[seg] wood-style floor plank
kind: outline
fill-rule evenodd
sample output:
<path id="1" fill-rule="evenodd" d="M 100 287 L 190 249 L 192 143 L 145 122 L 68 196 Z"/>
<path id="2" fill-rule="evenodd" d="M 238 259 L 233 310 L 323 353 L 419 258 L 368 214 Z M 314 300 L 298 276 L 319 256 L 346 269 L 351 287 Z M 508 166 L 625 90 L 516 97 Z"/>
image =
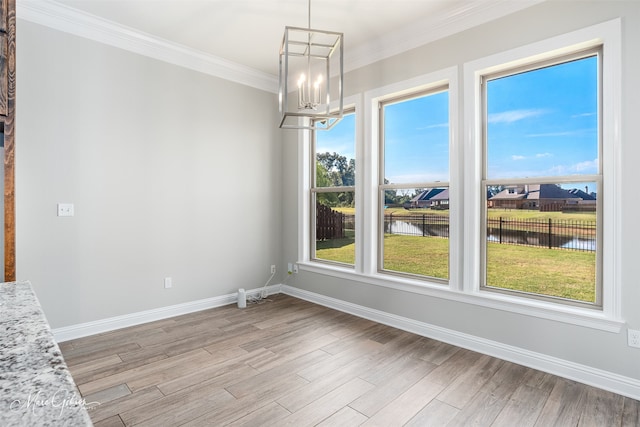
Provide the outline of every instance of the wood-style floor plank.
<path id="1" fill-rule="evenodd" d="M 578 426 L 584 427 L 593 426 L 614 425 L 616 426 L 621 425 L 624 402 L 624 397 L 599 389 L 590 386 L 587 392 L 584 411 L 582 412 Z"/>
<path id="2" fill-rule="evenodd" d="M 544 406 L 535 426 L 544 427 L 552 425 L 562 426 L 566 425 L 577 426 L 582 412 L 585 408 L 585 397 L 588 390 L 588 387 L 572 381 L 557 377 L 555 385 Z"/>
<path id="3" fill-rule="evenodd" d="M 437 399 L 434 399 L 412 418 L 405 426 L 410 427 L 439 426 L 445 426 L 456 417 L 460 410 L 454 407 L 442 402 Z"/>
<path id="4" fill-rule="evenodd" d="M 125 425 L 121 418 L 117 415 L 115 415 L 111 417 L 104 420 L 100 421 L 94 423 L 94 427 L 125 427 Z"/>
<path id="5" fill-rule="evenodd" d="M 115 417 L 121 418 L 117 415 L 158 400 L 164 397 L 164 396 L 157 388 L 153 387 L 107 402 L 98 402 L 100 405 L 90 408 L 89 413 L 91 420 L 95 423 Z M 87 400 L 88 404 L 92 402 L 91 400 Z"/>
<path id="6" fill-rule="evenodd" d="M 318 425 L 318 427 L 335 427 L 354 426 L 358 426 L 362 424 L 367 420 L 366 416 L 358 412 L 347 406 L 335 413 L 331 416 L 327 418 Z"/>
<path id="7" fill-rule="evenodd" d="M 231 305 L 62 343 L 60 347 L 83 396 L 90 405 L 89 413 L 96 427 L 149 426 L 307 426 L 488 426 L 640 426 L 640 402 L 608 392 L 431 339 L 415 335 L 284 295 L 279 295 L 241 310 Z"/>
<path id="8" fill-rule="evenodd" d="M 623 410 L 621 426 L 623 427 L 640 426 L 640 401 L 639 401 L 624 397 L 624 406 Z"/>
<path id="9" fill-rule="evenodd" d="M 294 426 L 298 427 L 307 426 L 315 426 L 347 406 L 353 401 L 376 386 L 359 378 L 355 378 L 335 389 L 281 420 L 269 421 L 263 425 L 282 426 Z"/>
<path id="10" fill-rule="evenodd" d="M 388 376 L 374 388 L 350 404 L 352 408 L 367 416 L 371 416 L 377 412 L 380 408 L 385 406 L 397 398 L 410 387 L 433 370 L 436 365 L 426 362 L 421 363 L 411 359 L 407 359 L 401 363 L 397 363 L 394 367 L 398 369 L 387 370 Z"/>

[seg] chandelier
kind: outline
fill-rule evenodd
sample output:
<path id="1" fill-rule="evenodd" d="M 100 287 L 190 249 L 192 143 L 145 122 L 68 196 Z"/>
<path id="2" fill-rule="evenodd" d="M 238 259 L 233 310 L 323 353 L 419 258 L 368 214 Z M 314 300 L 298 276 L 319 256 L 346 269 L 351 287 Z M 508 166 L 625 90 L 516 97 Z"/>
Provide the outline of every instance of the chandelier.
<path id="1" fill-rule="evenodd" d="M 343 33 L 311 29 L 311 9 L 309 0 L 308 5 L 308 28 L 303 28 L 286 26 L 279 54 L 279 108 L 281 116 L 280 128 L 295 129 L 326 130 L 332 128 L 343 116 Z"/>

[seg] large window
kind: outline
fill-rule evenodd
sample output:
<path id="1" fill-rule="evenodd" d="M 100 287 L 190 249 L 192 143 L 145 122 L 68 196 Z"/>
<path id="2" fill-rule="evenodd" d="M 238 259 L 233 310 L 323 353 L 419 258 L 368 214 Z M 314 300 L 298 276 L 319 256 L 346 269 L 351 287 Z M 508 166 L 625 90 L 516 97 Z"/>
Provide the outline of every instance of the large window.
<path id="1" fill-rule="evenodd" d="M 315 225 L 312 229 L 312 259 L 350 265 L 355 265 L 355 175 L 356 171 L 355 156 L 355 111 L 345 112 L 344 118 L 329 131 L 317 131 L 313 133 L 312 177 L 312 215 Z"/>
<path id="2" fill-rule="evenodd" d="M 382 271 L 423 276 L 444 280 L 449 279 L 449 95 L 447 87 L 443 86 L 422 93 L 386 100 L 380 104 L 381 152 L 379 193 L 381 230 L 379 264 Z"/>
<path id="3" fill-rule="evenodd" d="M 301 268 L 311 271 L 369 284 L 608 330 L 619 328 L 620 320 L 621 183 L 620 165 L 621 67 L 620 20 L 615 20 L 447 68 L 352 95 L 351 102 L 358 107 L 358 120 L 353 110 L 332 130 L 312 133 L 308 166 L 301 175 L 303 240 L 300 246 Z M 458 76 L 464 76 L 464 90 L 460 90 Z M 307 148 L 303 145 L 300 156 L 307 159 Z"/>
<path id="4" fill-rule="evenodd" d="M 600 247 L 600 219 L 599 200 L 603 198 L 600 160 L 600 51 L 596 48 L 513 69 L 509 68 L 481 77 L 485 109 L 483 117 L 485 163 L 482 193 L 486 195 L 486 206 L 483 210 L 486 234 L 484 239 L 485 271 L 483 287 L 489 290 L 513 291 L 541 297 L 560 298 L 577 302 L 600 305 L 600 271 L 597 260 Z"/>

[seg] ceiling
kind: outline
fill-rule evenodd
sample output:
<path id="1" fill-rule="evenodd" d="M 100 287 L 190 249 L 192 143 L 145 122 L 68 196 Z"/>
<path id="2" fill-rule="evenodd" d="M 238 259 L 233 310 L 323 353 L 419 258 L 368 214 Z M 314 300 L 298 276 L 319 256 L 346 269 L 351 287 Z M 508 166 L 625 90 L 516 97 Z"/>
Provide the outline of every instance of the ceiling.
<path id="1" fill-rule="evenodd" d="M 278 53 L 285 26 L 308 27 L 308 0 L 58 0 L 58 4 L 119 24 L 125 31 L 134 30 L 146 37 L 168 41 L 273 76 L 278 75 Z M 311 0 L 311 28 L 343 32 L 345 43 L 345 68 L 355 68 L 368 62 L 406 50 L 432 40 L 532 5 L 542 0 Z"/>

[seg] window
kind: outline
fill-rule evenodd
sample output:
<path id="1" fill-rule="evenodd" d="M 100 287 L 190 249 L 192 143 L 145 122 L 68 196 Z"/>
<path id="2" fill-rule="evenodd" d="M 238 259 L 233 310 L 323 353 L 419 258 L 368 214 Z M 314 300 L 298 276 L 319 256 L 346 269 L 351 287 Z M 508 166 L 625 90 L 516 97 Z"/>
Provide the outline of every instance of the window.
<path id="1" fill-rule="evenodd" d="M 313 150 L 311 170 L 312 171 L 311 210 L 315 225 L 312 229 L 312 259 L 354 266 L 355 262 L 355 150 L 355 111 L 345 112 L 344 118 L 330 130 L 313 132 Z"/>
<path id="2" fill-rule="evenodd" d="M 335 129 L 311 134 L 311 144 L 302 146 L 298 154 L 305 160 L 301 173 L 301 225 L 299 255 L 303 270 L 379 286 L 610 331 L 619 331 L 621 324 L 621 184 L 620 163 L 621 69 L 620 20 L 614 20 L 465 63 L 462 70 L 455 66 L 353 95 L 350 102 L 358 108 L 358 118 L 352 109 Z M 322 234 L 319 205 L 345 216 L 337 236 Z M 358 172 L 353 180 L 343 178 L 345 171 L 355 170 L 357 160 Z M 464 75 L 464 91 L 459 91 L 458 75 Z"/>
<path id="3" fill-rule="evenodd" d="M 449 277 L 449 97 L 447 86 L 433 88 L 427 92 L 386 100 L 380 103 L 379 113 L 381 152 L 379 193 L 381 226 L 379 265 L 382 271 L 430 277 L 446 281 Z"/>
<path id="4" fill-rule="evenodd" d="M 598 205 L 603 196 L 602 191 L 600 120 L 600 80 L 599 76 L 601 51 L 599 47 L 516 68 L 508 68 L 482 76 L 484 140 L 484 161 L 483 192 L 486 196 L 486 206 L 483 210 L 485 236 L 484 241 L 484 290 L 514 291 L 540 297 L 560 298 L 574 302 L 601 305 L 600 279 L 597 258 L 601 245 L 599 241 L 601 212 Z"/>

